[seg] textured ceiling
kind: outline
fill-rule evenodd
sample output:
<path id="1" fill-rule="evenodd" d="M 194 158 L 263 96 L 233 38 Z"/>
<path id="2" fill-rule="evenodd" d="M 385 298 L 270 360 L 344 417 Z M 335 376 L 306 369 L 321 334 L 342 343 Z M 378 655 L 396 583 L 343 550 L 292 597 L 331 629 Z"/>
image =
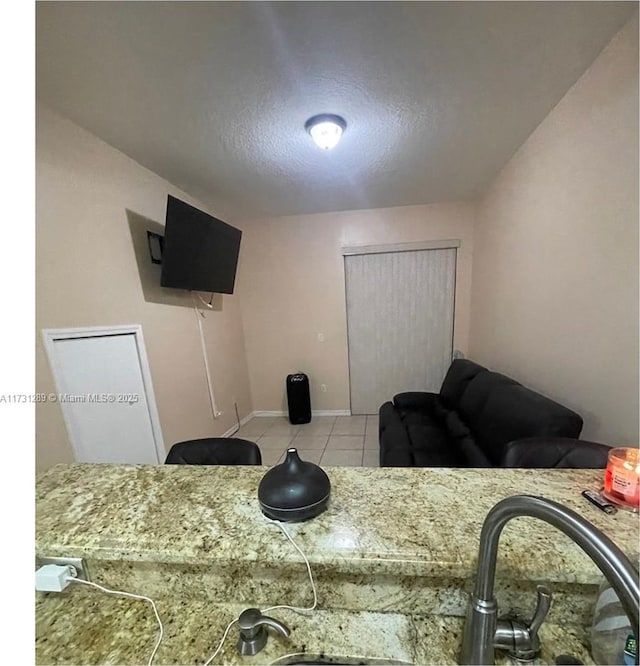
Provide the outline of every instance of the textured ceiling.
<path id="1" fill-rule="evenodd" d="M 484 190 L 514 152 L 589 65 L 638 5 L 632 2 L 38 2 L 37 7 L 37 98 L 197 198 L 236 217 L 295 214 L 473 199 Z M 322 152 L 304 131 L 305 120 L 317 113 L 340 113 L 348 123 L 342 142 L 333 151 Z"/>

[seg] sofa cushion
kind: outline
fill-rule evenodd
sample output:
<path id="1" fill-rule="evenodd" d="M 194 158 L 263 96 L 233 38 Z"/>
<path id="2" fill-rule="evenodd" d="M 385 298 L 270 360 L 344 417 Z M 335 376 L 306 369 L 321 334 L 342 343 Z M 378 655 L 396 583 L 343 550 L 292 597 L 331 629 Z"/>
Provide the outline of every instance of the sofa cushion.
<path id="1" fill-rule="evenodd" d="M 461 419 L 459 415 L 454 410 L 447 413 L 445 420 L 446 429 L 450 438 L 457 439 L 468 437 L 471 435 L 470 431 L 466 424 Z"/>
<path id="2" fill-rule="evenodd" d="M 466 424 L 463 422 L 455 411 L 448 412 L 445 422 L 447 431 L 450 439 L 455 445 L 455 449 L 459 458 L 463 461 L 461 464 L 468 467 L 479 467 L 484 468 L 493 466 L 492 462 L 490 461 L 475 441 L 472 434 Z"/>
<path id="3" fill-rule="evenodd" d="M 456 444 L 450 441 L 441 427 L 437 426 L 429 426 L 417 425 L 408 427 L 409 438 L 414 457 L 415 463 L 420 466 L 447 467 L 458 467 L 462 463 Z"/>
<path id="4" fill-rule="evenodd" d="M 439 397 L 438 394 L 429 392 L 404 392 L 393 396 L 393 403 L 395 407 L 401 410 L 421 410 L 432 411 L 434 403 L 439 401 Z"/>
<path id="5" fill-rule="evenodd" d="M 491 395 L 498 387 L 506 385 L 517 385 L 516 381 L 510 378 L 495 372 L 486 371 L 478 374 L 469 382 L 460 400 L 457 411 L 470 430 L 475 434 L 477 425 L 485 409 L 485 407 Z"/>
<path id="6" fill-rule="evenodd" d="M 449 411 L 443 405 L 439 395 L 432 393 L 426 393 L 411 392 L 394 395 L 394 404 L 403 420 L 408 423 L 420 423 L 427 424 L 435 422 L 442 425 Z"/>
<path id="7" fill-rule="evenodd" d="M 443 428 L 443 423 L 441 419 L 429 413 L 423 412 L 416 412 L 408 411 L 403 414 L 402 422 L 404 423 L 405 427 L 414 426 L 430 426 L 442 430 Z"/>
<path id="8" fill-rule="evenodd" d="M 456 409 L 461 397 L 470 381 L 480 373 L 484 372 L 488 372 L 487 369 L 472 361 L 467 359 L 457 359 L 453 360 L 445 377 L 439 393 L 442 404 L 449 409 Z"/>
<path id="9" fill-rule="evenodd" d="M 576 413 L 536 392 L 514 383 L 494 387 L 487 398 L 482 413 L 474 425 L 473 431 L 475 439 L 495 465 L 499 465 L 504 455 L 508 443 L 515 440 L 532 437 L 562 436 L 577 437 L 582 427 L 582 418 Z"/>
<path id="10" fill-rule="evenodd" d="M 434 424 L 405 424 L 399 425 L 394 423 L 384 430 L 380 439 L 380 460 L 382 465 L 389 466 L 458 467 L 464 462 L 460 455 L 456 446 L 449 441 L 441 427 Z"/>

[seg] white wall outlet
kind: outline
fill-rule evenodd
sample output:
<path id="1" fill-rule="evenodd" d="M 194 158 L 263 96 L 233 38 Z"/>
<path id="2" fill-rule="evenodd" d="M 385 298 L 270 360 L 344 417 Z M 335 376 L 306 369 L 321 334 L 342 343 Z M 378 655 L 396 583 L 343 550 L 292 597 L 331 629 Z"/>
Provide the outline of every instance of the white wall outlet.
<path id="1" fill-rule="evenodd" d="M 321 392 L 327 392 L 327 385 L 325 384 L 321 384 L 320 388 L 321 390 Z"/>
<path id="2" fill-rule="evenodd" d="M 73 567 L 76 575 L 73 577 L 82 580 L 89 580 L 86 563 L 83 558 L 63 557 L 46 557 L 36 556 L 36 568 L 49 564 L 61 565 L 63 566 L 67 565 Z"/>
<path id="3" fill-rule="evenodd" d="M 317 338 L 318 342 L 322 342 L 321 343 L 325 341 L 325 337 L 324 333 L 321 332 L 317 334 Z"/>

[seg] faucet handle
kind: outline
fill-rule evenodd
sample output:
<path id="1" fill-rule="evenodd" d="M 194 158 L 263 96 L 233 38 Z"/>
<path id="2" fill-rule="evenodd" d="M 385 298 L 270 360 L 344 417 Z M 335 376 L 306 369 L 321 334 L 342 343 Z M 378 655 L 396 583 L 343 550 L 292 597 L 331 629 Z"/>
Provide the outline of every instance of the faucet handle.
<path id="1" fill-rule="evenodd" d="M 510 656 L 520 661 L 530 661 L 536 658 L 540 651 L 540 643 L 538 632 L 550 609 L 552 601 L 552 594 L 546 586 L 541 585 L 536 587 L 537 597 L 537 604 L 532 620 L 527 623 L 518 616 L 512 615 L 499 619 L 497 623 L 494 639 L 494 647 L 507 651 Z"/>
<path id="2" fill-rule="evenodd" d="M 551 607 L 552 601 L 552 594 L 548 587 L 541 585 L 536 586 L 537 598 L 537 605 L 532 619 L 529 625 L 529 632 L 532 638 L 537 637 L 538 632 Z"/>

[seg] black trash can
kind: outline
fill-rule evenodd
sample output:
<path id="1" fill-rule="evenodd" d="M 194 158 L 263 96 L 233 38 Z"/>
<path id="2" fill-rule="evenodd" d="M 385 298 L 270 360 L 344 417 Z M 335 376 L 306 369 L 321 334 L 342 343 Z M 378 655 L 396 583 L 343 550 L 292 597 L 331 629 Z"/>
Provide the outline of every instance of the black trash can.
<path id="1" fill-rule="evenodd" d="M 287 375 L 286 384 L 289 418 L 291 424 L 302 424 L 311 422 L 311 412 L 309 382 L 307 375 L 301 372 Z"/>

